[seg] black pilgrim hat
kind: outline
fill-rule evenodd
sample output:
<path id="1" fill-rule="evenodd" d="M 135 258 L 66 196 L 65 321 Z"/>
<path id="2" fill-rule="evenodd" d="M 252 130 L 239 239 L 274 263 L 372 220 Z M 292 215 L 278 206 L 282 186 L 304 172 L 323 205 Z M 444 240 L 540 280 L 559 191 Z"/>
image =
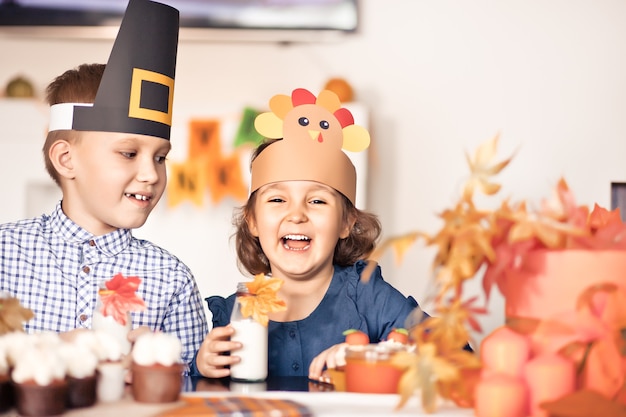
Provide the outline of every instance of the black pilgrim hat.
<path id="1" fill-rule="evenodd" d="M 170 140 L 174 86 L 179 27 L 179 11 L 171 6 L 147 0 L 130 0 L 128 4 L 103 75 L 93 106 L 74 106 L 72 130 L 118 132 L 153 136 Z"/>

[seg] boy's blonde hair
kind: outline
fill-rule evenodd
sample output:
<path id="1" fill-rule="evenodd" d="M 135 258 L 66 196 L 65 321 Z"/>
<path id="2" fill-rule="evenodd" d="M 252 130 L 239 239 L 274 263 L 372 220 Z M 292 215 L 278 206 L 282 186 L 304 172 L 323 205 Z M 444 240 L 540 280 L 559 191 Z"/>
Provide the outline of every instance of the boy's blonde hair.
<path id="1" fill-rule="evenodd" d="M 67 71 L 53 80 L 46 88 L 46 101 L 50 106 L 63 103 L 93 103 L 95 99 L 106 65 L 102 64 L 83 64 L 75 68 Z M 44 158 L 46 170 L 53 180 L 60 186 L 60 177 L 53 165 L 49 156 L 49 152 L 52 145 L 59 140 L 65 140 L 71 143 L 75 143 L 81 138 L 81 132 L 72 130 L 56 130 L 48 133 L 42 150 Z"/>

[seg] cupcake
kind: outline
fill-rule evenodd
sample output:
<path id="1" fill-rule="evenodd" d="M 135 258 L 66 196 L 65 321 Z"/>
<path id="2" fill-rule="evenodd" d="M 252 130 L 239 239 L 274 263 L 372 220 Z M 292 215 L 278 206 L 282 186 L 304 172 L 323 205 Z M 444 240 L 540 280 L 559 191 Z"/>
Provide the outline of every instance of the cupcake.
<path id="1" fill-rule="evenodd" d="M 77 346 L 88 349 L 94 354 L 96 361 L 96 396 L 98 401 L 103 402 L 112 402 L 121 399 L 124 393 L 125 384 L 124 380 L 127 370 L 123 360 L 124 356 L 122 352 L 123 348 L 115 337 L 104 331 L 86 331 L 77 335 L 74 342 Z"/>
<path id="2" fill-rule="evenodd" d="M 30 346 L 17 357 L 11 375 L 15 391 L 15 404 L 20 416 L 45 416 L 62 414 L 65 410 L 67 387 L 67 383 L 65 379 L 65 366 L 57 348 L 43 344 L 39 346 Z"/>
<path id="3" fill-rule="evenodd" d="M 10 409 L 14 404 L 14 396 L 13 387 L 10 378 L 10 372 L 12 365 L 12 357 L 18 354 L 22 343 L 27 343 L 26 336 L 23 330 L 23 323 L 34 317 L 34 313 L 29 309 L 22 306 L 17 298 L 13 297 L 7 291 L 0 291 L 0 400 L 0 413 Z"/>
<path id="4" fill-rule="evenodd" d="M 2 343 L 4 347 L 7 362 L 10 369 L 14 367 L 17 360 L 23 353 L 26 350 L 35 345 L 35 338 L 21 331 L 13 331 L 15 332 L 8 333 L 2 336 Z"/>
<path id="5" fill-rule="evenodd" d="M 60 353 L 65 363 L 68 387 L 66 404 L 68 408 L 79 408 L 92 406 L 96 401 L 96 368 L 98 360 L 94 352 L 84 345 L 75 343 L 64 343 L 60 348 Z"/>
<path id="6" fill-rule="evenodd" d="M 0 338 L 0 413 L 8 410 L 14 405 L 13 396 L 13 390 L 10 378 L 10 370 L 5 346 L 1 337 Z"/>
<path id="7" fill-rule="evenodd" d="M 133 381 L 132 386 L 132 393 L 135 400 L 139 402 L 152 403 L 158 403 L 173 402 L 178 400 L 182 386 L 182 376 L 184 367 L 180 360 L 182 349 L 181 341 L 173 335 L 165 333 L 147 333 L 142 335 L 137 339 L 131 352 L 132 358 L 131 368 Z"/>

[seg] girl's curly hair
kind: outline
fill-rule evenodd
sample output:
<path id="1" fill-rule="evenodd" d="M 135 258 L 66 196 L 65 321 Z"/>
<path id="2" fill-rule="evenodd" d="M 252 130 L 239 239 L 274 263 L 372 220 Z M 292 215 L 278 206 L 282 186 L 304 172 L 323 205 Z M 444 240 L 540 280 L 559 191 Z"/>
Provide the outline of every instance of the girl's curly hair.
<path id="1" fill-rule="evenodd" d="M 357 209 L 348 198 L 342 195 L 343 207 L 343 221 L 349 224 L 354 221 L 348 237 L 338 240 L 333 257 L 333 263 L 340 266 L 349 266 L 359 260 L 364 259 L 374 250 L 381 233 L 382 227 L 377 216 L 371 213 Z M 269 274 L 270 270 L 269 262 L 262 249 L 258 238 L 252 235 L 248 226 L 248 219 L 254 219 L 254 209 L 257 193 L 256 191 L 250 195 L 247 204 L 234 210 L 233 223 L 236 229 L 234 235 L 239 268 L 244 274 L 246 270 L 250 274 L 255 275 L 260 273 Z M 260 145 L 252 155 L 252 161 L 266 148 L 279 139 L 267 141 Z"/>

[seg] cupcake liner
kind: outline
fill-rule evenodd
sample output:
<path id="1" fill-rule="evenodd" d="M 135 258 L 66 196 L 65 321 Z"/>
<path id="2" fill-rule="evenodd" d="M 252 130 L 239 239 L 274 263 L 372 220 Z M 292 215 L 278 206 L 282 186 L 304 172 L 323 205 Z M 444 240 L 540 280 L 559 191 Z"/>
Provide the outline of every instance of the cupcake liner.
<path id="1" fill-rule="evenodd" d="M 67 381 L 63 380 L 57 380 L 46 386 L 41 386 L 31 381 L 24 383 L 14 383 L 15 395 L 15 405 L 20 416 L 47 416 L 62 415 L 66 408 Z"/>
<path id="2" fill-rule="evenodd" d="M 174 402 L 178 400 L 182 386 L 182 379 L 183 365 L 178 364 L 170 366 L 165 366 L 157 364 L 148 366 L 144 366 L 133 363 L 131 367 L 132 373 L 132 386 L 131 390 L 135 401 L 147 403 L 159 403 Z"/>
<path id="3" fill-rule="evenodd" d="M 67 402 L 66 404 L 68 408 L 78 408 L 89 407 L 95 404 L 96 400 L 96 395 L 97 379 L 95 375 L 83 378 L 68 377 L 67 380 L 68 384 L 67 395 Z"/>
<path id="4" fill-rule="evenodd" d="M 0 378 L 0 413 L 7 411 L 14 406 L 14 391 L 12 383 L 8 375 L 2 375 Z"/>

